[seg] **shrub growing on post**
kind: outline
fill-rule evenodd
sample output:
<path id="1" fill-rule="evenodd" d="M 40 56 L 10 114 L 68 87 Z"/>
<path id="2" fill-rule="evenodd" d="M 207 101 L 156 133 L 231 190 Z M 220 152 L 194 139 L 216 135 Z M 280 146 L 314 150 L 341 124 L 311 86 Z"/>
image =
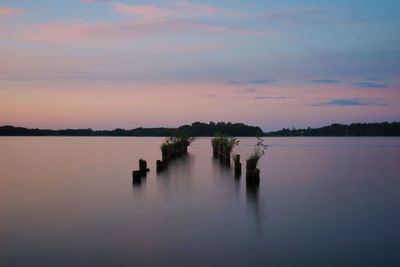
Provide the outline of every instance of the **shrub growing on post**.
<path id="1" fill-rule="evenodd" d="M 257 184 L 259 184 L 260 178 L 260 171 L 258 168 L 258 163 L 260 158 L 265 154 L 265 150 L 266 150 L 268 146 L 263 143 L 265 141 L 261 138 L 257 136 L 257 142 L 254 150 L 249 156 L 246 160 L 246 176 L 247 182 Z"/>
<path id="2" fill-rule="evenodd" d="M 219 158 L 221 162 L 227 165 L 230 165 L 230 156 L 233 149 L 239 142 L 236 138 L 232 137 L 220 136 L 213 138 L 211 142 L 212 143 L 213 151 L 213 157 L 215 158 Z"/>
<path id="3" fill-rule="evenodd" d="M 193 143 L 196 139 L 196 138 L 191 136 L 189 133 L 182 131 L 177 131 L 173 133 L 171 133 L 173 134 L 165 139 L 165 140 L 161 145 L 162 158 L 163 168 L 167 168 L 167 163 L 172 159 L 187 154 L 187 147 Z"/>

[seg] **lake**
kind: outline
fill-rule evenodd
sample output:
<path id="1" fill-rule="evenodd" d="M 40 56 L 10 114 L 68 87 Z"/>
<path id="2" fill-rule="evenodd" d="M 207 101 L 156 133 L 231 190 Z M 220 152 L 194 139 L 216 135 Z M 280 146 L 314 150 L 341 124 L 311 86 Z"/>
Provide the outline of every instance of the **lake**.
<path id="1" fill-rule="evenodd" d="M 200 138 L 190 147 L 188 156 L 172 162 L 166 172 L 155 174 L 156 159 L 161 159 L 160 145 L 163 138 L 59 137 L 0 137 L 0 266 L 400 266 L 400 138 L 264 138 L 269 147 L 260 162 L 261 180 L 259 187 L 246 187 L 243 161 L 253 148 L 256 138 L 240 138 L 240 145 L 233 150 L 242 156 L 243 172 L 241 179 L 235 179 L 233 171 L 212 158 L 211 138 Z M 151 170 L 142 184 L 132 184 L 131 170 L 138 169 L 139 158 L 147 160 Z"/>

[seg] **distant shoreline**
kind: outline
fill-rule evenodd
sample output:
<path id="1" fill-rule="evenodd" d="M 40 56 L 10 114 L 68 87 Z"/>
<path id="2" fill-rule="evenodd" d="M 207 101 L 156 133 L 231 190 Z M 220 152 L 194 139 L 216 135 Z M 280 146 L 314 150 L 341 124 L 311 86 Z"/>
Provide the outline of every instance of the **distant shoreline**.
<path id="1" fill-rule="evenodd" d="M 272 137 L 379 137 L 400 136 L 400 122 L 361 123 L 354 123 L 349 125 L 336 123 L 331 125 L 318 128 L 307 128 L 301 129 L 291 128 L 293 129 L 285 128 L 279 131 L 263 132 L 259 126 L 251 126 L 240 123 L 220 122 L 216 123 L 212 122 L 208 123 L 195 122 L 190 125 L 185 125 L 175 128 L 158 127 L 156 128 L 145 128 L 141 127 L 128 130 L 119 128 L 112 130 L 73 129 L 67 129 L 57 130 L 17 127 L 8 125 L 4 126 L 0 126 L 0 136 L 43 136 L 47 137 L 51 136 L 58 137 L 64 136 L 69 137 L 163 137 L 168 136 L 175 131 L 185 131 L 196 137 L 211 137 L 220 134 L 229 136 L 244 137 L 253 137 L 257 136 Z"/>

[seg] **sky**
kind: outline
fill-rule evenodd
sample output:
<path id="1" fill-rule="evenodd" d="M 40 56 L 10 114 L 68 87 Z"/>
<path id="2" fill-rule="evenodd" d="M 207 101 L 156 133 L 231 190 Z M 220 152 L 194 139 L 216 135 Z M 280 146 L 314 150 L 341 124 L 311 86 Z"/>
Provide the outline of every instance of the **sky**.
<path id="1" fill-rule="evenodd" d="M 334 123 L 400 121 L 400 0 L 263 0 L 243 1 L 237 0 L 205 1 L 174 0 L 168 1 L 100 0 L 0 0 L 0 124 L 39 128 L 85 128 L 102 129 L 168 126 L 172 127 L 195 122 L 223 121 L 240 122 L 260 126 L 265 132 L 284 128 L 316 127 Z"/>

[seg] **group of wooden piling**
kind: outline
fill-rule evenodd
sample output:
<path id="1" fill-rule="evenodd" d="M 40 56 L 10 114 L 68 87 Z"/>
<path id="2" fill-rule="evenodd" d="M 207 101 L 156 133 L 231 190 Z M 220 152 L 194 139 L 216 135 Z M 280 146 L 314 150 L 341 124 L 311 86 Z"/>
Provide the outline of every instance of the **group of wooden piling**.
<path id="1" fill-rule="evenodd" d="M 161 146 L 162 158 L 162 160 L 157 160 L 156 164 L 157 170 L 157 172 L 161 172 L 168 167 L 168 164 L 171 160 L 176 159 L 185 155 L 187 155 L 188 151 L 187 149 L 190 144 L 191 143 L 184 140 L 182 140 L 176 139 L 178 140 L 164 142 Z"/>
<path id="2" fill-rule="evenodd" d="M 191 137 L 188 133 L 184 132 L 179 132 L 174 135 L 166 138 L 164 142 L 163 142 L 161 146 L 162 160 L 156 160 L 156 167 L 157 173 L 161 172 L 167 168 L 170 161 L 185 155 L 188 153 L 188 147 L 191 143 L 195 141 L 196 137 Z M 147 162 L 141 158 L 139 161 L 139 170 L 132 171 L 133 183 L 140 183 L 142 178 L 146 177 L 147 172 L 151 171 L 147 167 Z"/>
<path id="3" fill-rule="evenodd" d="M 213 157 L 219 159 L 221 163 L 227 166 L 230 166 L 231 160 L 231 154 L 233 147 L 240 143 L 235 138 L 229 137 L 217 137 L 213 139 L 212 138 Z M 253 157 L 249 157 L 246 161 L 246 182 L 249 184 L 253 184 L 258 185 L 260 181 L 260 171 L 257 167 L 258 159 L 256 162 Z M 240 154 L 235 154 L 233 158 L 234 166 L 234 173 L 237 178 L 241 176 L 242 169 L 242 165 L 240 161 Z"/>
<path id="4" fill-rule="evenodd" d="M 189 145 L 196 139 L 192 137 L 188 138 L 171 137 L 166 139 L 161 146 L 162 160 L 157 160 L 156 165 L 157 173 L 161 172 L 167 168 L 170 161 L 183 156 L 187 154 Z M 219 159 L 221 163 L 229 167 L 231 163 L 231 154 L 234 146 L 238 145 L 239 141 L 231 137 L 220 136 L 212 139 L 213 157 Z M 246 161 L 246 180 L 247 184 L 258 185 L 260 181 L 260 171 L 257 167 L 258 159 L 264 154 L 264 150 L 257 149 Z M 150 170 L 147 167 L 147 162 L 141 158 L 139 161 L 139 169 L 132 172 L 133 183 L 140 183 Z M 235 177 L 240 178 L 242 171 L 242 165 L 240 161 L 240 155 L 236 153 L 233 158 L 234 164 L 234 169 Z M 260 142 L 256 145 L 260 148 Z M 262 146 L 267 147 L 261 143 Z"/>
<path id="5" fill-rule="evenodd" d="M 213 147 L 213 154 L 214 158 L 218 158 L 220 161 L 222 163 L 228 166 L 230 165 L 230 160 L 231 150 L 229 149 L 228 148 L 226 143 L 222 142 L 216 142 L 216 141 L 212 143 Z"/>
<path id="6" fill-rule="evenodd" d="M 219 136 L 212 139 L 213 155 L 214 158 L 218 158 L 222 164 L 227 165 L 225 166 L 230 166 L 231 162 L 231 154 L 233 149 L 237 144 L 238 146 L 239 141 L 232 137 Z M 240 156 L 241 155 L 237 154 L 234 157 L 234 165 L 235 177 L 240 177 L 241 175 L 241 169 Z"/>

